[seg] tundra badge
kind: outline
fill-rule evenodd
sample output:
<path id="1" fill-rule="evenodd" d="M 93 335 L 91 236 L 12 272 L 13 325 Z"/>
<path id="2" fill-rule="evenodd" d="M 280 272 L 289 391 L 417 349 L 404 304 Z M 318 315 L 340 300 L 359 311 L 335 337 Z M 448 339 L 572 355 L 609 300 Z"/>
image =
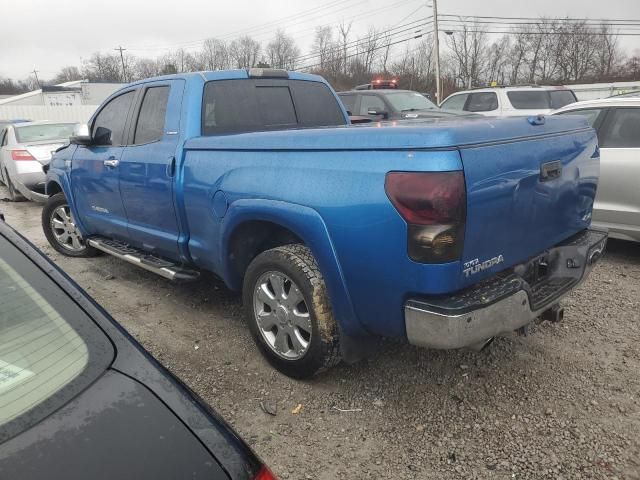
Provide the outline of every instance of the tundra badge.
<path id="1" fill-rule="evenodd" d="M 504 262 L 504 258 L 503 255 L 499 255 L 488 260 L 481 262 L 477 258 L 473 260 L 464 263 L 464 267 L 463 272 L 465 277 L 469 277 L 480 272 L 499 264 Z"/>

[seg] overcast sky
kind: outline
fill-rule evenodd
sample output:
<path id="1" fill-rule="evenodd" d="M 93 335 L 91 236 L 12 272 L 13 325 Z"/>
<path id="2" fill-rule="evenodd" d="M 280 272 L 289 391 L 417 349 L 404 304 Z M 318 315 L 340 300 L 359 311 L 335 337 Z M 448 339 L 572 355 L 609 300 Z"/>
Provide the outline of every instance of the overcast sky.
<path id="1" fill-rule="evenodd" d="M 171 48 L 196 49 L 203 38 L 216 37 L 228 40 L 247 33 L 265 44 L 277 28 L 282 28 L 297 40 L 304 53 L 309 52 L 314 26 L 336 24 L 342 20 L 353 21 L 354 36 L 372 26 L 383 29 L 431 15 L 426 0 L 294 0 L 235 0 L 227 1 L 179 0 L 108 0 L 102 1 L 52 0 L 3 0 L 0 29 L 0 76 L 26 78 L 34 68 L 40 71 L 40 77 L 46 79 L 54 76 L 62 66 L 78 65 L 95 51 L 110 52 L 120 44 L 132 55 L 156 57 Z M 640 19 L 640 0 L 438 0 L 439 14 L 479 15 L 528 17 L 534 16 L 607 18 L 612 19 Z M 621 37 L 621 42 L 627 53 L 640 48 L 640 36 Z"/>

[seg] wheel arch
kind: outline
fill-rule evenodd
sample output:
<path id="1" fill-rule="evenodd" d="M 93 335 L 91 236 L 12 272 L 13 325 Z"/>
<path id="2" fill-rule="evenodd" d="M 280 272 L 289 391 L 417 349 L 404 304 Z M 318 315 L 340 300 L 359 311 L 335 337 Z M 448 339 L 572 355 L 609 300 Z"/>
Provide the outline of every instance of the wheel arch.
<path id="1" fill-rule="evenodd" d="M 263 246 L 272 244 L 271 248 L 289 243 L 302 243 L 310 249 L 314 256 L 326 283 L 334 315 L 340 327 L 349 335 L 363 335 L 367 333 L 356 316 L 340 264 L 327 228 L 319 213 L 309 207 L 275 200 L 251 199 L 243 199 L 232 203 L 221 225 L 220 263 L 222 267 L 221 276 L 232 289 L 241 289 L 244 273 L 249 262 L 246 257 L 240 260 L 233 257 L 239 251 L 238 242 L 244 232 L 261 232 L 255 237 L 260 239 L 264 232 L 272 232 L 276 235 L 272 238 L 267 238 Z M 264 250 L 257 251 L 249 249 L 251 260 Z"/>

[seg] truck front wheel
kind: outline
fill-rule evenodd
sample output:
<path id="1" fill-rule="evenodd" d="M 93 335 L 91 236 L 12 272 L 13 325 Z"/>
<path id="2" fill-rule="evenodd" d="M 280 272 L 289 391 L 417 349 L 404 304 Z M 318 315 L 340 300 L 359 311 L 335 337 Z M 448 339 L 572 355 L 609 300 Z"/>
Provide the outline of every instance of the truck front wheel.
<path id="1" fill-rule="evenodd" d="M 41 220 L 44 233 L 51 246 L 58 252 L 70 257 L 93 257 L 99 255 L 100 251 L 86 244 L 75 224 L 72 214 L 64 193 L 60 192 L 50 197 L 49 198 L 43 208 Z"/>
<path id="2" fill-rule="evenodd" d="M 245 275 L 243 289 L 243 300 L 250 330 L 260 350 L 272 365 L 286 375 L 298 379 L 306 378 L 338 364 L 340 360 L 340 352 L 338 328 L 332 312 L 324 279 L 310 250 L 305 245 L 294 244 L 273 248 L 260 254 L 250 264 Z"/>

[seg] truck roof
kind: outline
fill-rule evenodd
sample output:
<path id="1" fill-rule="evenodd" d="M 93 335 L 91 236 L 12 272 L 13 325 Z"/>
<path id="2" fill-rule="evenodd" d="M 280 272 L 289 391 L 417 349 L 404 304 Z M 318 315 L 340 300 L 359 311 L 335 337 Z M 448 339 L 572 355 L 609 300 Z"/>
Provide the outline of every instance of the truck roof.
<path id="1" fill-rule="evenodd" d="M 179 79 L 190 80 L 196 78 L 200 78 L 206 81 L 257 78 L 261 77 L 254 75 L 250 75 L 250 71 L 257 70 L 273 71 L 283 73 L 278 78 L 286 78 L 294 80 L 312 81 L 326 83 L 322 76 L 294 71 L 263 69 L 236 69 L 234 70 L 202 71 L 198 72 L 192 72 L 166 75 L 149 78 L 133 82 L 129 85 L 136 85 L 154 81 L 174 79 Z M 266 78 L 273 78 L 271 77 L 263 77 Z"/>

